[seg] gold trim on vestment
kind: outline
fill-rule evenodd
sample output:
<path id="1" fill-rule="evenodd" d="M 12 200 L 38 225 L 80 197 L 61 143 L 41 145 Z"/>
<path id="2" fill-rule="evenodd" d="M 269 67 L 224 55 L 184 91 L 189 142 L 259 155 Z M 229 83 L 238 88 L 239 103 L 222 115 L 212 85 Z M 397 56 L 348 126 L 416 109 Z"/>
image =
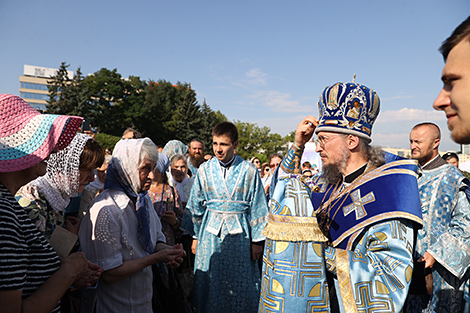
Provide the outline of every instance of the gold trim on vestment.
<path id="1" fill-rule="evenodd" d="M 422 219 L 413 214 L 407 212 L 395 211 L 387 212 L 377 215 L 357 224 L 346 231 L 340 236 L 331 244 L 335 247 L 340 244 L 343 240 L 355 232 L 366 227 L 367 226 L 382 220 L 402 218 L 411 220 L 416 222 L 422 225 L 423 223 Z M 355 239 L 355 235 L 349 239 L 348 244 L 346 249 L 351 249 L 354 241 L 350 239 Z"/>
<path id="2" fill-rule="evenodd" d="M 349 255 L 348 251 L 341 249 L 336 249 L 336 265 L 338 282 L 339 288 L 344 310 L 344 312 L 349 313 L 358 313 L 352 287 L 351 282 L 349 270 Z"/>
<path id="3" fill-rule="evenodd" d="M 273 215 L 271 212 L 268 217 L 268 221 L 266 226 L 262 233 L 265 237 L 273 240 L 288 241 L 294 242 L 299 241 L 327 242 L 328 240 L 323 234 L 318 225 L 316 217 L 307 217 L 289 216 Z"/>

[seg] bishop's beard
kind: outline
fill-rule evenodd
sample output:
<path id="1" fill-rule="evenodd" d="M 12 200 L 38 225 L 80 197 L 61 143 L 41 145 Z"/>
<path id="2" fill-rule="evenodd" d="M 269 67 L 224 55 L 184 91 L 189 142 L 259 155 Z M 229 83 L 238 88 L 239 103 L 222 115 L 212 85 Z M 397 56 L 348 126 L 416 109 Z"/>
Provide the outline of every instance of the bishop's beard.
<path id="1" fill-rule="evenodd" d="M 334 184 L 343 179 L 343 173 L 346 167 L 350 154 L 346 147 L 343 147 L 341 154 L 340 160 L 332 164 L 327 164 L 322 166 L 322 172 L 321 176 L 329 183 Z"/>

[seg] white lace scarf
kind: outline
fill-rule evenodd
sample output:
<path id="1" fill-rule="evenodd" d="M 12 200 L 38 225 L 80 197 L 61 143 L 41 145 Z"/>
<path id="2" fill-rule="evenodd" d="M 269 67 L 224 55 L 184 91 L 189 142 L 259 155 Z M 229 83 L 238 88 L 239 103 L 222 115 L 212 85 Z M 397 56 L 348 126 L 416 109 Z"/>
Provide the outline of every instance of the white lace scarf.
<path id="1" fill-rule="evenodd" d="M 80 157 L 86 143 L 92 137 L 82 134 L 77 134 L 69 145 L 64 149 L 51 155 L 47 165 L 47 169 L 45 175 L 36 179 L 29 183 L 29 185 L 36 186 L 40 192 L 44 194 L 48 203 L 55 212 L 63 212 L 69 204 L 70 198 L 78 196 L 79 180 L 79 176 Z"/>

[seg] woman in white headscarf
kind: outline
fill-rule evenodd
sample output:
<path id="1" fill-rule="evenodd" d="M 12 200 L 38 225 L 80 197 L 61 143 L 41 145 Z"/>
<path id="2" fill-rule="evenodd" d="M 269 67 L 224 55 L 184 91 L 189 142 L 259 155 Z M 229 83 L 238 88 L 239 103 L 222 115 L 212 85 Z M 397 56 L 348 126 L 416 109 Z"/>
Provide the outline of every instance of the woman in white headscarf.
<path id="1" fill-rule="evenodd" d="M 193 178 L 188 177 L 187 173 L 188 171 L 188 167 L 187 160 L 185 156 L 180 154 L 175 154 L 171 159 L 171 169 L 169 177 L 169 184 L 177 189 L 179 194 L 184 208 L 185 208 L 189 198 L 192 186 L 194 182 Z"/>
<path id="2" fill-rule="evenodd" d="M 153 178 L 153 173 L 158 157 L 157 148 L 149 138 L 121 140 L 116 144 L 111 161 L 107 170 L 104 191 L 97 196 L 91 206 L 87 215 L 83 218 L 79 233 L 81 247 L 87 257 L 101 266 L 104 270 L 97 291 L 96 312 L 152 312 L 152 274 L 151 265 L 160 262 L 165 262 L 170 266 L 178 266 L 183 260 L 184 252 L 181 245 L 169 246 L 165 244 L 165 238 L 161 230 L 161 223 L 153 207 L 152 202 L 147 193 Z"/>
<path id="3" fill-rule="evenodd" d="M 184 213 L 179 195 L 176 189 L 168 184 L 166 172 L 170 166 L 170 162 L 168 158 L 165 154 L 161 153 L 154 172 L 154 179 L 148 193 L 151 199 L 154 204 L 154 208 L 160 218 L 162 225 L 162 231 L 166 238 L 166 242 L 171 245 L 176 244 L 176 235 L 181 223 Z"/>

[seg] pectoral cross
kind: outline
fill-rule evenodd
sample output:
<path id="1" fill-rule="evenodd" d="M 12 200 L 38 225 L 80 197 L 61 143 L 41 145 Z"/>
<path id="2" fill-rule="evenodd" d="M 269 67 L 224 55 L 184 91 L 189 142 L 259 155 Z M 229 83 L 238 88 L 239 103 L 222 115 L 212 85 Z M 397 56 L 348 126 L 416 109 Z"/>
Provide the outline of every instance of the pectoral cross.
<path id="1" fill-rule="evenodd" d="M 367 214 L 366 209 L 365 211 L 364 205 L 375 201 L 375 197 L 373 193 L 373 192 L 368 193 L 367 195 L 362 198 L 361 199 L 361 194 L 359 189 L 358 189 L 353 192 L 350 195 L 353 201 L 351 204 L 343 208 L 344 216 L 350 215 L 349 214 L 353 211 L 355 211 L 356 219 L 357 220 L 358 220 L 366 216 Z"/>

